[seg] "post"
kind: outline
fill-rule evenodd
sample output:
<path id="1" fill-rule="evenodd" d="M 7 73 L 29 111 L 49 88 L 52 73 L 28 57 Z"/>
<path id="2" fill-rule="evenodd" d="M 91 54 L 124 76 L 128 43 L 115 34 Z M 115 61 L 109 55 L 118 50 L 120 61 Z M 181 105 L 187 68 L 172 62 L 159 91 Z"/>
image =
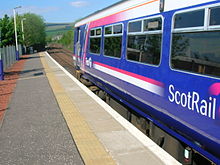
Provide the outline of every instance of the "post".
<path id="1" fill-rule="evenodd" d="M 19 7 L 15 7 L 13 10 L 14 16 L 14 22 L 15 34 L 16 48 L 16 59 L 18 62 L 19 58 L 19 54 L 18 47 L 17 34 L 16 21 L 16 10 L 14 9 L 21 8 L 21 6 L 17 6 Z"/>
<path id="2" fill-rule="evenodd" d="M 24 52 L 26 55 L 26 49 L 25 42 L 24 29 L 24 22 L 26 19 L 27 18 L 22 18 L 21 22 L 22 30 L 23 43 L 24 47 Z"/>
<path id="3" fill-rule="evenodd" d="M 4 80 L 4 72 L 3 63 L 1 51 L 2 51 L 1 46 L 0 48 L 0 80 Z"/>
<path id="4" fill-rule="evenodd" d="M 21 22 L 22 30 L 22 35 L 23 41 L 23 43 L 25 38 L 24 37 L 24 22 L 26 19 L 27 18 L 22 18 Z"/>
<path id="5" fill-rule="evenodd" d="M 0 80 L 4 80 L 4 69 L 3 64 L 2 55 L 1 42 L 1 27 L 0 29 Z"/>

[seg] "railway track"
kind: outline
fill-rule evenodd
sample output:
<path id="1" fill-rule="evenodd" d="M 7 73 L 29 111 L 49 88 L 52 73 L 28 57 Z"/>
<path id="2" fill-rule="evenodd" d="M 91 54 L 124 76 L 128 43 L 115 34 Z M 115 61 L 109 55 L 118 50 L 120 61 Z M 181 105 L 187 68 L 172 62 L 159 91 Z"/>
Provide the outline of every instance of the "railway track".
<path id="1" fill-rule="evenodd" d="M 73 75 L 74 75 L 75 77 L 76 73 L 74 66 L 72 57 L 73 53 L 69 50 L 64 49 L 63 47 L 57 44 L 53 44 L 48 47 L 48 52 L 56 61 Z"/>

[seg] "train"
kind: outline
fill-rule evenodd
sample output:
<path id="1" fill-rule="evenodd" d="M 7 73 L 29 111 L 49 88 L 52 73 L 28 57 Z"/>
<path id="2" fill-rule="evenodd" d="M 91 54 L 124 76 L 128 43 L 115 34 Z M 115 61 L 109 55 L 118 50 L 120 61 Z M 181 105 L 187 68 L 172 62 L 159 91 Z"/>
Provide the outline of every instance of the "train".
<path id="1" fill-rule="evenodd" d="M 80 72 L 80 76 L 86 80 L 94 84 L 105 93 L 132 110 L 136 114 L 145 120 L 146 127 L 155 141 L 159 139 L 159 144 L 166 149 L 177 159 L 184 164 L 220 164 L 220 0 L 183 0 L 179 1 L 167 0 L 128 0 L 119 2 L 96 12 L 76 22 L 74 30 L 74 58 L 76 67 Z"/>

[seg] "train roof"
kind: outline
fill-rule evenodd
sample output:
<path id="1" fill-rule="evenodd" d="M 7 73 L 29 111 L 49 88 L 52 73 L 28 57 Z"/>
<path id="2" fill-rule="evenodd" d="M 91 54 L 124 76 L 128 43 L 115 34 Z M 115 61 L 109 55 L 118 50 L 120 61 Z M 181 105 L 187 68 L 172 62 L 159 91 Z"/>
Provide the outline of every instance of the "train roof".
<path id="1" fill-rule="evenodd" d="M 109 15 L 116 13 L 120 11 L 125 10 L 132 7 L 143 3 L 149 1 L 153 1 L 151 0 L 122 0 L 112 5 L 97 11 L 81 19 L 76 22 L 75 27 L 77 27 L 91 21 L 96 20 L 100 18 L 102 18 Z"/>
<path id="2" fill-rule="evenodd" d="M 155 5 L 153 6 L 155 13 L 158 13 L 159 11 L 159 4 L 161 0 L 122 0 L 112 5 L 97 11 L 79 20 L 75 23 L 75 27 L 77 27 L 92 21 L 112 15 L 120 12 L 129 10 L 142 5 L 144 4 L 157 3 L 156 7 L 155 9 Z M 175 2 L 172 0 L 164 0 L 164 11 L 167 11 L 185 7 L 199 4 L 214 1 L 219 1 L 217 0 L 187 0 L 175 1 Z"/>

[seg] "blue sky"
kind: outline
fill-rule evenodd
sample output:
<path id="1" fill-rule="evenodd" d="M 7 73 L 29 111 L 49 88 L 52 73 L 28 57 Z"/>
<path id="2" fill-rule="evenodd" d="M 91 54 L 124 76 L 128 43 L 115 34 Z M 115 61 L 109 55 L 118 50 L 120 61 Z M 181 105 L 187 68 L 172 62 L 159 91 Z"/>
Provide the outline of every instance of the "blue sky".
<path id="1" fill-rule="evenodd" d="M 42 16 L 44 18 L 45 22 L 51 22 L 55 23 L 64 22 L 73 22 L 78 19 L 82 18 L 96 11 L 104 8 L 110 5 L 120 1 L 121 0 L 0 0 L 0 18 L 1 18 L 6 14 L 10 16 L 12 16 L 13 12 L 13 8 L 18 6 L 22 6 L 22 8 L 16 10 L 20 14 L 26 13 L 28 12 L 35 13 Z"/>

